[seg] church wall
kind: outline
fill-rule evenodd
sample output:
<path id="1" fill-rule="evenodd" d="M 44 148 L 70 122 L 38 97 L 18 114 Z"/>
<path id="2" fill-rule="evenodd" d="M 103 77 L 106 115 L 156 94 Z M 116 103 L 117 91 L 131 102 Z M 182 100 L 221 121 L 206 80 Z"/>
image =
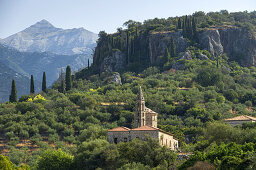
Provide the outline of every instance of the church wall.
<path id="1" fill-rule="evenodd" d="M 148 136 L 152 138 L 158 139 L 158 130 L 153 131 L 151 130 L 148 131 L 144 130 L 146 131 L 130 131 L 131 140 L 132 139 L 138 138 L 143 140 L 147 137 L 145 136 Z"/>
<path id="2" fill-rule="evenodd" d="M 117 141 L 116 141 L 117 143 L 122 142 L 128 142 L 130 139 L 130 132 L 128 131 L 111 131 L 113 132 L 108 132 L 107 139 L 109 143 L 115 143 L 115 137 Z"/>
<path id="3" fill-rule="evenodd" d="M 176 145 L 178 148 L 178 142 L 177 140 L 173 138 L 174 137 L 165 133 L 159 132 L 158 136 L 160 145 L 162 146 L 166 146 L 167 148 L 171 148 L 172 150 L 176 150 L 176 148 L 174 146 Z"/>

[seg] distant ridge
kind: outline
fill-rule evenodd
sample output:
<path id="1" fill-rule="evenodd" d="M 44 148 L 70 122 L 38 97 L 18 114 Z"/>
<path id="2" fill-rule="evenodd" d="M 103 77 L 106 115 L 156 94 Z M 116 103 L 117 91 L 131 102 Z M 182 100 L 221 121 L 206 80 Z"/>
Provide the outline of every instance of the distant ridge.
<path id="1" fill-rule="evenodd" d="M 96 47 L 97 34 L 89 31 L 83 28 L 63 29 L 54 27 L 51 23 L 44 19 L 32 25 L 24 30 L 3 39 L 0 39 L 0 43 L 14 48 L 20 51 L 25 52 L 51 52 L 57 54 L 73 55 L 74 54 L 92 54 L 92 48 Z"/>

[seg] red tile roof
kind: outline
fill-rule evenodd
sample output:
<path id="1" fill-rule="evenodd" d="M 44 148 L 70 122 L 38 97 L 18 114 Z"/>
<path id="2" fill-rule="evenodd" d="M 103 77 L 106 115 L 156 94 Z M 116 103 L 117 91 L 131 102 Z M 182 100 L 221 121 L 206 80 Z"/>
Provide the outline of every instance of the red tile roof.
<path id="1" fill-rule="evenodd" d="M 152 131 L 159 130 L 159 129 L 154 127 L 148 126 L 143 126 L 139 127 L 131 130 L 134 131 L 141 131 L 146 130 L 149 131 L 147 130 Z"/>
<path id="2" fill-rule="evenodd" d="M 251 120 L 256 121 L 256 118 L 250 116 L 244 115 L 240 115 L 242 116 L 239 116 L 231 118 L 226 119 L 223 121 L 250 121 Z"/>
<path id="3" fill-rule="evenodd" d="M 132 130 L 126 127 L 118 127 L 113 129 L 108 130 L 109 132 L 118 131 L 128 131 Z"/>

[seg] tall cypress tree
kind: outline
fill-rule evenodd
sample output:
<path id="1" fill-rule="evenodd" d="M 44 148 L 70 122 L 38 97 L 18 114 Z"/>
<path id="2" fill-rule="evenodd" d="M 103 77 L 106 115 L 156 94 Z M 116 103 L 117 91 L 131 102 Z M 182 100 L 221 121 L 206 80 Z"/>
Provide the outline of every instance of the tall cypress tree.
<path id="1" fill-rule="evenodd" d="M 69 65 L 68 65 L 66 69 L 66 80 L 65 78 L 66 82 L 66 91 L 69 91 L 72 87 L 72 82 L 71 73 L 71 69 Z"/>
<path id="2" fill-rule="evenodd" d="M 182 25 L 181 22 L 181 18 L 179 18 L 178 21 L 177 28 L 180 29 L 181 29 Z"/>
<path id="3" fill-rule="evenodd" d="M 89 59 L 88 57 L 88 59 L 88 70 L 90 66 Z"/>
<path id="4" fill-rule="evenodd" d="M 193 39 L 196 40 L 197 31 L 195 18 L 194 16 L 192 19 L 192 27 Z"/>
<path id="5" fill-rule="evenodd" d="M 164 54 L 163 63 L 164 64 L 168 62 L 170 58 L 170 54 L 168 49 L 167 47 Z"/>
<path id="6" fill-rule="evenodd" d="M 42 85 L 42 91 L 45 92 L 46 92 L 46 76 L 45 72 L 43 72 L 43 76 Z"/>
<path id="7" fill-rule="evenodd" d="M 31 75 L 31 79 L 30 88 L 30 94 L 34 94 L 35 93 L 34 88 L 34 80 L 33 75 Z"/>
<path id="8" fill-rule="evenodd" d="M 9 97 L 9 102 L 17 102 L 17 92 L 15 80 L 12 80 L 11 93 Z"/>
<path id="9" fill-rule="evenodd" d="M 175 43 L 173 37 L 171 37 L 170 44 L 170 48 L 169 52 L 170 50 L 170 55 L 171 57 L 175 57 L 176 55 L 175 47 Z"/>
<path id="10" fill-rule="evenodd" d="M 66 89 L 65 91 L 66 87 L 65 89 L 65 84 L 64 80 L 61 80 L 61 85 L 59 89 L 59 92 L 64 93 L 65 93 Z"/>

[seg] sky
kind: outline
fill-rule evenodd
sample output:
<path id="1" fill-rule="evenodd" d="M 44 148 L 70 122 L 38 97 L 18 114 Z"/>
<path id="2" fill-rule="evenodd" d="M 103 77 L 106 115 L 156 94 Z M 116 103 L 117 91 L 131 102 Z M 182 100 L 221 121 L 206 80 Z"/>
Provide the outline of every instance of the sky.
<path id="1" fill-rule="evenodd" d="M 133 20 L 142 22 L 147 19 L 160 18 L 165 18 L 186 15 L 192 14 L 196 11 L 213 12 L 219 11 L 225 9 L 231 12 L 246 11 L 250 12 L 256 10 L 256 0 L 0 0 L 0 38 L 5 38 L 22 30 L 30 26 L 43 19 L 45 19 L 54 25 L 55 27 L 67 29 L 84 27 L 86 29 L 95 33 L 103 30 L 109 33 L 116 32 L 117 28 L 122 26 L 124 22 L 131 19 Z"/>

